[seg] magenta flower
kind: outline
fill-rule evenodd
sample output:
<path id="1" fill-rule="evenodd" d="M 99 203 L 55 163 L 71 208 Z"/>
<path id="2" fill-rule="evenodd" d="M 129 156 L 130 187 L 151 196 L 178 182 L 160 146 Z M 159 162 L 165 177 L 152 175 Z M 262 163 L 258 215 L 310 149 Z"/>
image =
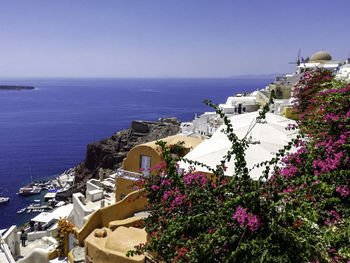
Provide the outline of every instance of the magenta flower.
<path id="1" fill-rule="evenodd" d="M 248 209 L 247 208 L 243 208 L 240 206 L 238 206 L 236 210 L 233 218 L 236 219 L 239 224 L 243 227 L 247 225 L 251 231 L 255 231 L 263 224 L 258 216 L 248 212 L 247 213 Z"/>
<path id="2" fill-rule="evenodd" d="M 341 185 L 336 188 L 336 192 L 341 193 L 339 194 L 343 197 L 348 197 L 346 196 L 350 195 L 350 191 L 349 188 L 345 185 Z"/>
<path id="3" fill-rule="evenodd" d="M 151 188 L 153 191 L 157 191 L 159 188 L 160 187 L 156 185 L 152 185 Z"/>

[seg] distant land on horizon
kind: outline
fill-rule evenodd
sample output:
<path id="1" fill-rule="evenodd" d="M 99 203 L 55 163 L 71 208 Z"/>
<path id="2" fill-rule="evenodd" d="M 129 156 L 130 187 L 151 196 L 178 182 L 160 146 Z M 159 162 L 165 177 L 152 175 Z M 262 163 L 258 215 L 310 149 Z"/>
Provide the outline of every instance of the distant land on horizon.
<path id="1" fill-rule="evenodd" d="M 250 79 L 268 79 L 272 78 L 273 79 L 277 76 L 283 76 L 287 74 L 285 73 L 272 73 L 268 74 L 251 74 L 235 75 L 230 78 Z"/>
<path id="2" fill-rule="evenodd" d="M 36 89 L 32 86 L 28 86 L 12 85 L 0 85 L 0 90 L 33 90 Z"/>

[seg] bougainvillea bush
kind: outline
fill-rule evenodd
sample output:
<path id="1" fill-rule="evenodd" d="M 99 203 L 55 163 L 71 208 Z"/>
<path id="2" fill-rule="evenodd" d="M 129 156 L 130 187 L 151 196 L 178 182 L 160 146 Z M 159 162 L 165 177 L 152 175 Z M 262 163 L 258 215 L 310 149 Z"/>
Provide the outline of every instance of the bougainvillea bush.
<path id="1" fill-rule="evenodd" d="M 349 161 L 350 85 L 336 80 L 327 70 L 317 70 L 305 74 L 294 90 L 294 110 L 301 116 L 297 127 L 288 127 L 300 131 L 298 136 L 276 154 L 272 160 L 262 163 L 266 168 L 260 179 L 256 181 L 250 179 L 245 159 L 245 151 L 249 145 L 245 139 L 239 139 L 234 133 L 229 119 L 216 107 L 217 112 L 225 122 L 225 132 L 232 144 L 232 148 L 215 169 L 207 168 L 211 171 L 210 175 L 195 171 L 180 171 L 177 165 L 179 157 L 172 157 L 170 150 L 163 141 L 158 143 L 163 152 L 164 162 L 153 168 L 149 176 L 141 178 L 137 184 L 147 190 L 142 192 L 148 199 L 150 216 L 142 222 L 149 236 L 147 243 L 139 245 L 135 251 L 131 251 L 127 254 L 150 252 L 156 261 L 163 262 L 350 262 L 350 182 Z M 226 162 L 232 158 L 235 160 L 235 174 L 229 177 L 224 176 Z M 269 110 L 267 104 L 258 118 L 264 118 L 264 114 Z M 206 164 L 191 163 L 197 167 Z M 295 150 L 287 153 L 293 145 Z"/>

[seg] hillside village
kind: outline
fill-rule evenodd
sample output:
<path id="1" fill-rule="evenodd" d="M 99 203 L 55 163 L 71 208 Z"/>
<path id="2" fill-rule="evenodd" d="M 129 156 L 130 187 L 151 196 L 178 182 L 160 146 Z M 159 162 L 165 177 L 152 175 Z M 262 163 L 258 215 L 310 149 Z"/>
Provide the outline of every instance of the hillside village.
<path id="1" fill-rule="evenodd" d="M 95 175 L 90 177 L 86 182 L 80 178 L 80 191 L 74 192 L 62 199 L 60 206 L 48 212 L 43 212 L 31 219 L 32 223 L 23 230 L 27 233 L 27 245 L 22 247 L 20 240 L 21 234 L 20 229 L 15 226 L 0 231 L 0 262 L 106 262 L 153 262 L 151 253 L 144 255 L 126 256 L 127 252 L 142 243 L 146 243 L 149 238 L 145 230 L 138 227 L 139 221 L 149 216 L 147 209 L 147 198 L 142 195 L 138 198 L 140 190 L 135 183 L 141 178 L 152 173 L 152 168 L 162 163 L 164 157 L 155 141 L 162 139 L 170 148 L 173 157 L 183 157 L 195 162 L 191 165 L 182 161 L 178 162 L 180 172 L 193 169 L 210 177 L 211 169 L 215 169 L 230 149 L 230 141 L 223 130 L 225 126 L 224 120 L 214 110 L 194 117 L 193 122 L 183 122 L 175 134 L 135 145 L 125 150 L 126 156 L 122 161 L 122 167 L 115 168 L 94 167 Z M 294 87 L 303 77 L 306 72 L 321 68 L 331 70 L 336 79 L 350 83 L 350 60 L 342 61 L 334 60 L 328 52 L 320 51 L 307 58 L 297 62 L 296 72 L 283 76 L 279 76 L 268 86 L 248 94 L 235 94 L 227 98 L 226 102 L 217 106 L 225 114 L 232 124 L 233 132 L 241 139 L 245 138 L 249 145 L 246 154 L 247 166 L 251 171 L 251 179 L 258 180 L 263 172 L 263 167 L 256 167 L 255 164 L 270 160 L 292 139 L 297 137 L 298 130 L 288 130 L 287 127 L 296 126 L 299 115 L 293 111 Z M 77 181 L 73 170 L 58 177 L 64 190 L 76 188 Z M 262 108 L 268 104 L 271 97 L 275 98 L 264 120 L 259 121 L 252 129 L 252 124 L 257 119 Z M 233 157 L 226 165 L 224 174 L 228 179 L 235 174 L 235 161 Z M 48 199 L 55 199 L 57 194 L 53 192 Z M 195 163 L 205 163 L 207 167 L 200 166 Z"/>

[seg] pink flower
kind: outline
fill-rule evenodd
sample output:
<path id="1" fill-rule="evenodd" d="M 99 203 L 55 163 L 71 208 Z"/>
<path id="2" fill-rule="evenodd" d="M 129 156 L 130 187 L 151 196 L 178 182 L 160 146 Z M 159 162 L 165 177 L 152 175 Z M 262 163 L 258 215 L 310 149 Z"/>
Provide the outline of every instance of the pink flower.
<path id="1" fill-rule="evenodd" d="M 169 191 L 165 191 L 163 197 L 164 200 L 166 200 L 171 196 L 171 192 Z"/>
<path id="2" fill-rule="evenodd" d="M 216 228 L 211 228 L 213 229 L 209 229 L 208 232 L 210 234 L 212 234 L 216 232 Z"/>
<path id="3" fill-rule="evenodd" d="M 347 197 L 350 193 L 350 192 L 349 188 L 345 185 L 341 185 L 336 188 L 336 192 L 341 193 L 339 194 L 343 197 Z"/>
<path id="4" fill-rule="evenodd" d="M 208 179 L 207 179 L 205 174 L 197 174 L 187 173 L 183 178 L 184 181 L 187 186 L 188 184 L 188 186 L 192 184 L 203 186 L 207 183 Z"/>
<path id="5" fill-rule="evenodd" d="M 161 185 L 171 185 L 171 179 L 166 180 L 164 179 L 161 181 Z"/>
<path id="6" fill-rule="evenodd" d="M 251 231 L 256 231 L 262 224 L 262 223 L 259 217 L 256 215 L 246 212 L 249 210 L 246 208 L 243 209 L 241 206 L 238 206 L 236 210 L 233 218 L 237 220 L 240 225 L 244 227 L 245 226 L 247 225 Z"/>
<path id="7" fill-rule="evenodd" d="M 153 191 L 157 191 L 159 188 L 160 187 L 156 185 L 152 185 L 151 188 Z"/>

